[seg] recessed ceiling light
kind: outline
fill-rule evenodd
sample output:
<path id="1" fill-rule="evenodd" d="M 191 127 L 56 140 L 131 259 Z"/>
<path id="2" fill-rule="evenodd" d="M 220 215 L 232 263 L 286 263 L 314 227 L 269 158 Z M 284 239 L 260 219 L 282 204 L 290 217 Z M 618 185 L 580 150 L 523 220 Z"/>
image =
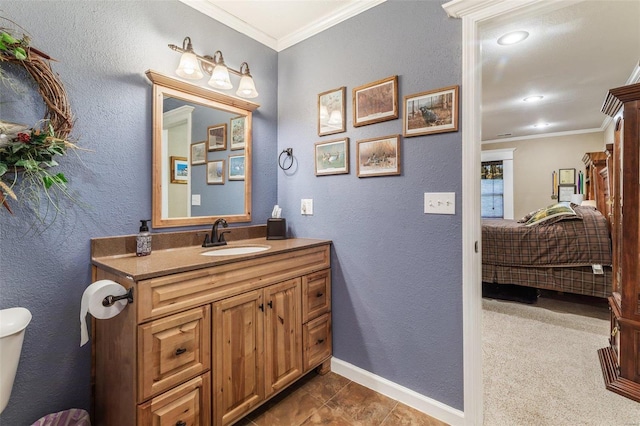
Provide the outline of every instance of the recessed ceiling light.
<path id="1" fill-rule="evenodd" d="M 497 41 L 498 44 L 503 45 L 510 45 L 515 44 L 524 40 L 529 36 L 529 33 L 525 31 L 515 31 L 502 35 Z"/>
<path id="2" fill-rule="evenodd" d="M 531 127 L 537 128 L 541 128 L 550 126 L 549 125 L 549 123 L 538 123 L 536 124 L 535 124 Z"/>
<path id="3" fill-rule="evenodd" d="M 524 98 L 523 101 L 526 102 L 534 102 L 542 100 L 545 97 L 541 95 L 535 95 L 533 96 L 529 96 Z"/>

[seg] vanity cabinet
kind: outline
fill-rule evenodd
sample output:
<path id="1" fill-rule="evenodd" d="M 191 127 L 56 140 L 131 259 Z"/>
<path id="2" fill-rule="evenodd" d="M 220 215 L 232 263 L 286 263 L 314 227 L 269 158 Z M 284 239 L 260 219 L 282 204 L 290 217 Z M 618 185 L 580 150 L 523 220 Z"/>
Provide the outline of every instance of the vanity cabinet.
<path id="1" fill-rule="evenodd" d="M 146 258 L 130 259 L 141 270 L 150 271 L 149 266 L 139 262 L 153 262 L 157 271 L 139 274 L 120 257 L 93 259 L 94 280 L 109 279 L 133 289 L 134 301 L 113 319 L 93 321 L 93 353 L 94 425 L 207 425 L 224 426 L 232 424 L 297 380 L 306 372 L 316 367 L 321 373 L 329 371 L 331 353 L 331 279 L 329 242 L 310 240 L 309 245 L 275 242 L 273 246 L 283 245 L 286 249 L 260 255 L 235 256 L 194 269 L 162 271 L 162 264 L 169 265 L 163 254 L 155 252 Z M 202 248 L 192 248 L 198 255 Z"/>

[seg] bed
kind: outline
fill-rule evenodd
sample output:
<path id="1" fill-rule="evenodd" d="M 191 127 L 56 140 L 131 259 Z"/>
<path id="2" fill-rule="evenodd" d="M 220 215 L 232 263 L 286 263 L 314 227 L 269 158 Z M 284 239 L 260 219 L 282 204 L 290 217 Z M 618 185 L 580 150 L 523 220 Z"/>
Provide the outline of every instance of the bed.
<path id="1" fill-rule="evenodd" d="M 519 221 L 499 219 L 482 219 L 482 283 L 509 284 L 606 298 L 611 294 L 612 262 L 610 232 L 606 218 L 595 207 L 557 205 L 531 213 Z M 566 213 L 555 214 L 561 210 Z"/>

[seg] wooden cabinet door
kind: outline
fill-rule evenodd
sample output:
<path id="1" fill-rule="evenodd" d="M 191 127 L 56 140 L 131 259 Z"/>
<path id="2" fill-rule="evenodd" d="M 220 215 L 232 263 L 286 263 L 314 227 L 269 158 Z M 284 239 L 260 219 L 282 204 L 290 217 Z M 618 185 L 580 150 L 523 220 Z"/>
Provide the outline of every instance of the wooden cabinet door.
<path id="1" fill-rule="evenodd" d="M 297 278 L 270 286 L 265 289 L 265 367 L 266 397 L 278 391 L 302 375 L 302 335 L 301 331 L 302 325 L 301 302 L 301 279 Z"/>
<path id="2" fill-rule="evenodd" d="M 263 364 L 264 351 L 263 344 L 263 324 L 264 310 L 262 290 L 252 291 L 214 303 L 214 316 L 213 320 L 214 336 L 213 350 L 214 358 L 214 425 L 221 426 L 230 424 L 264 399 Z"/>

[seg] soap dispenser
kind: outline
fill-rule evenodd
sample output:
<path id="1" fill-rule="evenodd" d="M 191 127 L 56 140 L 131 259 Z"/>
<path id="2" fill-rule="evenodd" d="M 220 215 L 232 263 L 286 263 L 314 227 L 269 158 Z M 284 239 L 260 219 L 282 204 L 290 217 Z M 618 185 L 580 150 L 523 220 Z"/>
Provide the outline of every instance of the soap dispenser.
<path id="1" fill-rule="evenodd" d="M 148 220 L 140 220 L 141 224 L 136 240 L 136 256 L 145 256 L 151 254 L 151 243 L 152 237 L 149 231 L 147 224 Z"/>

